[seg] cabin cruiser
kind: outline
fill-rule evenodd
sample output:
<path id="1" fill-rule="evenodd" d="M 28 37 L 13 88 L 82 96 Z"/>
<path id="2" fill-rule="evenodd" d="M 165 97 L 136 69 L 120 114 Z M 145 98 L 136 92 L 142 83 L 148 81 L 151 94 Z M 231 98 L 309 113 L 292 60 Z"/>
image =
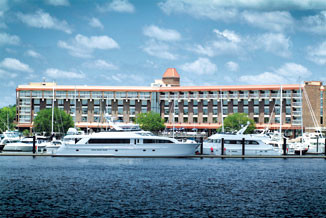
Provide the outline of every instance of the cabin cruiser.
<path id="1" fill-rule="evenodd" d="M 325 137 L 320 133 L 315 132 L 313 133 L 304 133 L 303 138 L 302 136 L 303 141 L 307 143 L 309 148 L 307 152 L 307 154 L 324 154 L 325 152 Z"/>
<path id="2" fill-rule="evenodd" d="M 9 143 L 15 143 L 20 141 L 20 137 L 19 132 L 15 131 L 12 131 L 8 130 L 4 132 L 3 133 L 0 138 L 0 151 L 2 151 L 5 145 Z"/>
<path id="3" fill-rule="evenodd" d="M 21 141 L 13 143 L 9 143 L 5 145 L 3 151 L 8 152 L 32 152 L 33 150 L 33 137 L 26 137 L 21 140 Z M 36 136 L 36 144 L 35 142 L 36 147 L 36 151 L 40 152 L 44 151 L 44 150 L 46 146 L 47 138 L 38 136 L 37 138 Z"/>
<path id="4" fill-rule="evenodd" d="M 216 134 L 211 136 L 206 140 L 204 141 L 203 146 L 203 154 L 211 155 L 218 155 L 222 154 L 221 150 L 221 146 L 222 138 L 224 138 L 224 148 L 223 155 L 242 155 L 242 143 L 243 137 L 245 140 L 245 155 L 281 155 L 280 149 L 275 149 L 271 144 L 266 144 L 260 139 L 253 136 L 248 135 L 244 134 L 237 135 L 225 134 Z"/>
<path id="5" fill-rule="evenodd" d="M 90 156 L 94 155 L 107 156 L 120 156 L 135 157 L 139 156 L 143 157 L 168 156 L 187 156 L 194 155 L 196 149 L 199 145 L 198 143 L 190 142 L 180 142 L 175 139 L 153 135 L 152 133 L 145 131 L 107 131 L 109 132 L 92 133 L 94 134 L 84 136 L 75 144 L 64 143 L 57 151 L 56 154 L 61 155 L 67 155 Z"/>
<path id="6" fill-rule="evenodd" d="M 47 143 L 46 145 L 46 149 L 45 147 L 47 153 L 49 154 L 53 154 L 57 152 L 56 151 L 60 148 L 63 143 L 61 140 L 52 140 L 52 141 Z"/>

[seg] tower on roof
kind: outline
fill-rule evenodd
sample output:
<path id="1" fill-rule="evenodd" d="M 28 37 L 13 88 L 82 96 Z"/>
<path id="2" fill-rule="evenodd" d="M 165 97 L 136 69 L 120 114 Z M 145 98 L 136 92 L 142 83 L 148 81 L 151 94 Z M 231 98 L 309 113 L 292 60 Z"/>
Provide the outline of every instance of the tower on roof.
<path id="1" fill-rule="evenodd" d="M 180 86 L 180 76 L 175 68 L 168 68 L 163 75 L 162 80 L 164 84 L 169 85 L 173 87 L 177 87 Z"/>

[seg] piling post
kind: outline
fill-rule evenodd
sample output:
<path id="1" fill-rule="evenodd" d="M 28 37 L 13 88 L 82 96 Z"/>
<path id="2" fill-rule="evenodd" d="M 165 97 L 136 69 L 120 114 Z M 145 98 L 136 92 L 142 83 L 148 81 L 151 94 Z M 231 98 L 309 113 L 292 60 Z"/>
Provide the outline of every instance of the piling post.
<path id="1" fill-rule="evenodd" d="M 242 154 L 244 157 L 245 153 L 245 138 L 242 138 Z"/>
<path id="2" fill-rule="evenodd" d="M 316 152 L 318 155 L 319 145 L 319 136 L 317 134 L 317 141 L 316 148 Z"/>
<path id="3" fill-rule="evenodd" d="M 325 142 L 324 147 L 324 154 L 326 157 L 326 139 L 325 137 L 325 141 L 324 144 Z"/>
<path id="4" fill-rule="evenodd" d="M 36 137 L 34 134 L 33 139 L 33 154 L 37 153 L 36 152 Z"/>
<path id="5" fill-rule="evenodd" d="M 203 155 L 203 137 L 200 137 L 200 155 Z"/>
<path id="6" fill-rule="evenodd" d="M 221 155 L 224 155 L 224 138 L 222 138 L 221 141 Z"/>
<path id="7" fill-rule="evenodd" d="M 283 138 L 283 155 L 286 155 L 286 138 Z"/>

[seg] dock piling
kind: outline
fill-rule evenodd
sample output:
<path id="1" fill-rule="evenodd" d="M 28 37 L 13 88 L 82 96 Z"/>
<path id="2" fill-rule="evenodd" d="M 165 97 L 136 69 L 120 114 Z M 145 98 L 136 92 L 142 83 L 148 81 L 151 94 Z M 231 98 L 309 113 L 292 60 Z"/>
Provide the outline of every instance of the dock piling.
<path id="1" fill-rule="evenodd" d="M 283 138 L 283 155 L 286 155 L 286 146 L 287 148 L 286 143 L 286 138 Z"/>
<path id="2" fill-rule="evenodd" d="M 224 155 L 224 138 L 222 138 L 221 141 L 221 155 Z"/>
<path id="3" fill-rule="evenodd" d="M 33 139 L 33 154 L 37 153 L 36 152 L 36 137 L 34 134 Z"/>
<path id="4" fill-rule="evenodd" d="M 317 140 L 316 149 L 316 153 L 318 153 L 319 147 L 319 138 L 318 134 L 316 138 Z"/>
<path id="5" fill-rule="evenodd" d="M 203 137 L 200 137 L 200 154 L 203 155 Z"/>
<path id="6" fill-rule="evenodd" d="M 244 157 L 245 153 L 245 138 L 242 138 L 242 154 Z"/>

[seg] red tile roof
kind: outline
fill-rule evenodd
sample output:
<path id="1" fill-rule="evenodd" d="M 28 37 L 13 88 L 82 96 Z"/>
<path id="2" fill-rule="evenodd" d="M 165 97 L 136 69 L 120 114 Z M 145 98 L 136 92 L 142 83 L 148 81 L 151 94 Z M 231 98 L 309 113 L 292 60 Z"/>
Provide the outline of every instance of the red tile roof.
<path id="1" fill-rule="evenodd" d="M 168 68 L 163 75 L 163 78 L 172 78 L 170 77 L 180 78 L 180 76 L 177 71 L 176 68 Z"/>

